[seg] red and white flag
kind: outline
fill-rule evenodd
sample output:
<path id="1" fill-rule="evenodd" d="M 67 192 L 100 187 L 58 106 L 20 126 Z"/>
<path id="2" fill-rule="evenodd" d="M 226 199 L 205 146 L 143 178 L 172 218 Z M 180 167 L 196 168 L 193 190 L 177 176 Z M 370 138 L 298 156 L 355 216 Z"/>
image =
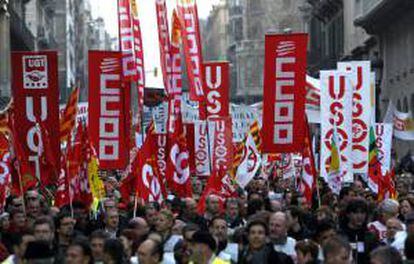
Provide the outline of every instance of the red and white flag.
<path id="1" fill-rule="evenodd" d="M 204 92 L 206 100 L 207 116 L 210 117 L 224 117 L 229 115 L 229 62 L 207 62 L 203 64 L 203 72 L 205 87 Z"/>
<path id="2" fill-rule="evenodd" d="M 307 43 L 307 34 L 287 34 L 283 35 L 266 35 L 265 40 L 265 66 L 263 99 L 264 97 L 263 110 L 263 153 L 281 153 L 298 152 L 302 151 L 304 139 L 305 98 Z"/>
<path id="3" fill-rule="evenodd" d="M 260 167 L 261 161 L 261 156 L 259 152 L 255 142 L 250 132 L 245 142 L 243 153 L 240 164 L 237 169 L 235 181 L 244 189 L 248 184 L 254 177 L 256 173 Z"/>
<path id="4" fill-rule="evenodd" d="M 125 169 L 129 158 L 129 131 L 130 133 L 129 119 L 130 105 L 128 99 L 129 92 L 123 88 L 122 77 L 121 52 L 95 51 L 89 51 L 89 94 L 95 96 L 89 96 L 89 138 L 98 154 L 100 169 Z"/>
<path id="5" fill-rule="evenodd" d="M 41 145 L 40 134 L 36 124 L 39 122 L 43 123 L 49 136 L 51 156 L 55 156 L 58 164 L 60 161 L 60 134 L 58 93 L 59 95 L 57 71 L 58 73 L 57 52 L 49 51 L 45 52 L 12 52 L 12 59 L 13 81 L 12 89 L 14 101 L 14 106 L 13 121 L 15 126 L 14 141 L 19 143 L 19 161 L 23 162 L 27 162 L 43 187 L 50 185 L 55 184 L 56 178 L 48 178 L 52 174 L 42 171 L 40 151 Z"/>
<path id="6" fill-rule="evenodd" d="M 119 43 L 119 47 L 122 54 L 122 60 L 121 58 L 122 66 L 122 76 L 124 81 L 137 81 L 137 76 L 136 64 L 134 53 L 134 47 L 135 49 L 134 40 L 133 25 L 131 15 L 131 11 L 130 0 L 118 0 L 118 13 Z"/>
<path id="7" fill-rule="evenodd" d="M 188 77 L 189 81 L 190 99 L 194 101 L 198 101 L 203 102 L 205 98 L 204 98 L 202 69 L 203 61 L 198 14 L 196 0 L 177 0 L 177 6 L 179 18 L 182 26 L 183 45 L 187 68 Z"/>
<path id="8" fill-rule="evenodd" d="M 299 181 L 299 189 L 304 195 L 309 205 L 313 204 L 312 203 L 312 195 L 317 183 L 317 173 L 316 171 L 312 148 L 311 141 L 310 133 L 308 124 L 306 124 L 305 129 L 305 143 L 304 148 L 302 154 L 302 162 L 303 166 L 302 170 L 302 174 Z"/>
<path id="9" fill-rule="evenodd" d="M 6 199 L 10 193 L 11 189 L 10 187 L 11 179 L 11 169 L 12 171 L 11 164 L 11 158 L 9 148 L 9 143 L 7 139 L 3 133 L 0 133 L 0 212 L 3 212 L 6 201 Z"/>
<path id="10" fill-rule="evenodd" d="M 195 175 L 199 177 L 206 177 L 210 176 L 211 172 L 210 163 L 210 156 L 209 139 L 208 134 L 207 121 L 203 120 L 199 120 L 194 123 L 194 155 L 195 171 Z"/>
<path id="11" fill-rule="evenodd" d="M 212 131 L 211 135 L 213 142 L 212 155 L 212 170 L 220 172 L 227 172 L 232 167 L 233 161 L 233 156 L 232 133 L 232 125 L 230 117 L 223 117 L 219 118 L 212 118 L 208 121 L 214 123 L 214 131 Z"/>
<path id="12" fill-rule="evenodd" d="M 158 36 L 160 45 L 160 56 L 161 66 L 163 77 L 164 86 L 166 91 L 166 95 L 170 93 L 172 64 L 171 57 L 171 46 L 169 34 L 168 17 L 167 9 L 165 0 L 156 0 L 155 2 L 156 6 L 157 18 L 158 32 Z"/>

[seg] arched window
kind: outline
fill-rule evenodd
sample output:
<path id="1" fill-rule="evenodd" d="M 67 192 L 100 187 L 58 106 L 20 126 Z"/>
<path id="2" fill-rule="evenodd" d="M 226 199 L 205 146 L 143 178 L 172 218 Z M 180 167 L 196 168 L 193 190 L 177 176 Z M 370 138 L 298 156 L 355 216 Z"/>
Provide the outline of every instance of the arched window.
<path id="1" fill-rule="evenodd" d="M 398 111 L 402 111 L 401 102 L 400 98 L 399 100 L 398 98 L 397 105 L 397 109 Z"/>

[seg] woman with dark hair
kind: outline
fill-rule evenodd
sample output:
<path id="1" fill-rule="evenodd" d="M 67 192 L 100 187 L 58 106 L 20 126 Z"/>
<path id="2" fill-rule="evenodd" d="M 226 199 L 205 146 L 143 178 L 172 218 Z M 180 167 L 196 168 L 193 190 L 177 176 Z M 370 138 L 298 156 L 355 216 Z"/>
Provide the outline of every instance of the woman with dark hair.
<path id="1" fill-rule="evenodd" d="M 92 252 L 89 242 L 86 238 L 78 238 L 71 242 L 71 243 L 68 247 L 66 253 L 65 263 L 70 264 L 90 264 L 94 263 L 93 259 Z"/>
<path id="2" fill-rule="evenodd" d="M 400 199 L 399 200 L 399 219 L 402 221 L 404 221 L 406 215 L 412 212 L 414 212 L 414 198 L 412 197 L 406 196 L 408 197 L 403 197 Z"/>
<path id="3" fill-rule="evenodd" d="M 121 242 L 117 239 L 109 239 L 105 241 L 104 248 L 104 263 L 107 264 L 125 264 L 129 263 L 129 262 L 126 255 L 124 251 L 124 248 Z"/>

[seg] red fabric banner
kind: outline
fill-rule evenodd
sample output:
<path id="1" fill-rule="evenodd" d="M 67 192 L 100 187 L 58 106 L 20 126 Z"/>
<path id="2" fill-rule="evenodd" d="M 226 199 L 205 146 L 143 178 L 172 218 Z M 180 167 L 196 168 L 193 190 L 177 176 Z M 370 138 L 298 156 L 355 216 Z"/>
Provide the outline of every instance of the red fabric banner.
<path id="1" fill-rule="evenodd" d="M 266 35 L 265 42 L 265 59 L 263 119 L 263 151 L 266 153 L 276 153 L 301 152 L 303 148 L 304 137 L 305 97 L 307 43 L 307 34 L 290 34 L 288 35 Z"/>
<path id="2" fill-rule="evenodd" d="M 195 125 L 190 123 L 191 124 L 184 124 L 185 132 L 189 154 L 189 161 L 190 171 L 192 175 L 194 175 L 196 171 L 195 160 Z"/>
<path id="3" fill-rule="evenodd" d="M 233 163 L 233 155 L 232 132 L 232 122 L 231 117 L 223 117 L 219 118 L 210 119 L 209 121 L 214 123 L 214 140 L 212 152 L 212 165 L 213 171 L 222 172 L 226 172 L 232 167 Z"/>
<path id="4" fill-rule="evenodd" d="M 89 96 L 89 136 L 90 140 L 97 151 L 101 169 L 124 169 L 129 159 L 129 114 L 130 110 L 129 99 L 129 85 L 126 90 L 121 80 L 122 71 L 121 62 L 121 52 L 89 51 L 89 94 L 95 96 Z"/>
<path id="5" fill-rule="evenodd" d="M 299 189 L 305 197 L 309 205 L 312 205 L 312 201 L 313 191 L 315 190 L 317 182 L 317 175 L 311 142 L 311 137 L 309 129 L 309 125 L 306 117 L 305 134 L 305 141 L 304 148 L 302 154 L 302 162 L 303 166 L 301 175 L 298 186 Z"/>
<path id="6" fill-rule="evenodd" d="M 171 86 L 171 81 L 170 77 L 171 73 L 171 46 L 169 34 L 168 20 L 168 16 L 166 4 L 166 0 L 156 0 L 157 23 L 158 25 L 158 33 L 160 49 L 160 58 L 161 66 L 163 77 L 164 86 L 167 94 L 169 94 Z"/>
<path id="7" fill-rule="evenodd" d="M 180 20 L 182 27 L 183 45 L 187 68 L 188 78 L 189 80 L 190 100 L 204 102 L 202 67 L 203 60 L 198 16 L 197 7 L 195 0 L 177 0 L 177 7 Z"/>
<path id="8" fill-rule="evenodd" d="M 167 148 L 167 135 L 165 134 L 156 134 L 156 138 L 157 142 L 156 147 L 156 157 L 157 165 L 159 173 L 159 177 L 161 178 L 163 186 L 166 186 L 166 179 L 167 159 L 167 152 L 166 154 Z"/>
<path id="9" fill-rule="evenodd" d="M 51 135 L 49 140 L 50 146 L 46 151 L 51 151 L 46 155 L 56 157 L 57 165 L 59 165 L 60 159 L 59 102 L 58 101 L 59 95 L 57 71 L 57 52 L 50 51 L 46 52 L 12 52 L 12 58 L 13 80 L 13 95 L 15 108 L 13 118 L 16 126 L 15 141 L 21 142 L 22 152 L 22 158 L 30 163 L 31 170 L 40 181 L 43 186 L 54 184 L 57 179 L 45 169 L 48 169 L 41 164 L 41 149 L 40 130 L 37 123 L 41 122 L 47 130 L 47 134 Z"/>
<path id="10" fill-rule="evenodd" d="M 207 62 L 203 64 L 203 72 L 205 87 L 204 93 L 206 98 L 206 102 L 207 112 L 208 117 L 220 117 L 229 115 L 229 62 Z"/>
<path id="11" fill-rule="evenodd" d="M 207 177 L 211 175 L 211 171 L 210 164 L 211 166 L 210 157 L 210 151 L 207 121 L 201 120 L 197 120 L 194 124 L 194 153 L 195 171 L 195 175 L 199 177 Z"/>
<path id="12" fill-rule="evenodd" d="M 134 43 L 135 64 L 137 73 L 136 77 L 138 94 L 138 111 L 140 114 L 143 110 L 144 102 L 145 74 L 144 61 L 144 56 L 142 38 L 140 23 L 137 12 L 135 0 L 131 0 L 131 9 L 133 29 Z"/>
<path id="13" fill-rule="evenodd" d="M 10 191 L 11 173 L 11 160 L 9 148 L 9 144 L 4 134 L 0 132 L 0 212 L 4 212 L 4 208 L 6 201 L 6 199 Z"/>
<path id="14" fill-rule="evenodd" d="M 123 80 L 128 81 L 137 80 L 137 74 L 134 55 L 134 36 L 132 28 L 132 20 L 131 15 L 130 0 L 118 0 L 118 14 L 119 36 L 119 47 L 122 54 L 122 66 Z"/>

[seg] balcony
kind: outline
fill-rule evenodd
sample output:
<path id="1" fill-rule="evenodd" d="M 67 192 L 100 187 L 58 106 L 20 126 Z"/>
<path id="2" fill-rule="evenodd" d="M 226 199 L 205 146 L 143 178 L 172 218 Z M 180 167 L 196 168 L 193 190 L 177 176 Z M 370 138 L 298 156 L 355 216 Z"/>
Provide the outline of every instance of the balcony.
<path id="1" fill-rule="evenodd" d="M 369 34 L 376 34 L 381 31 L 388 26 L 390 21 L 394 21 L 405 14 L 414 9 L 414 1 L 410 0 L 363 0 L 362 6 L 363 12 L 361 16 L 356 18 L 354 22 L 355 25 L 363 27 Z"/>
<path id="2" fill-rule="evenodd" d="M 9 9 L 10 18 L 10 22 L 11 42 L 11 46 L 12 50 L 34 50 L 35 48 L 35 39 L 33 35 L 29 29 L 27 28 L 25 23 L 23 19 L 17 14 L 13 8 Z"/>

